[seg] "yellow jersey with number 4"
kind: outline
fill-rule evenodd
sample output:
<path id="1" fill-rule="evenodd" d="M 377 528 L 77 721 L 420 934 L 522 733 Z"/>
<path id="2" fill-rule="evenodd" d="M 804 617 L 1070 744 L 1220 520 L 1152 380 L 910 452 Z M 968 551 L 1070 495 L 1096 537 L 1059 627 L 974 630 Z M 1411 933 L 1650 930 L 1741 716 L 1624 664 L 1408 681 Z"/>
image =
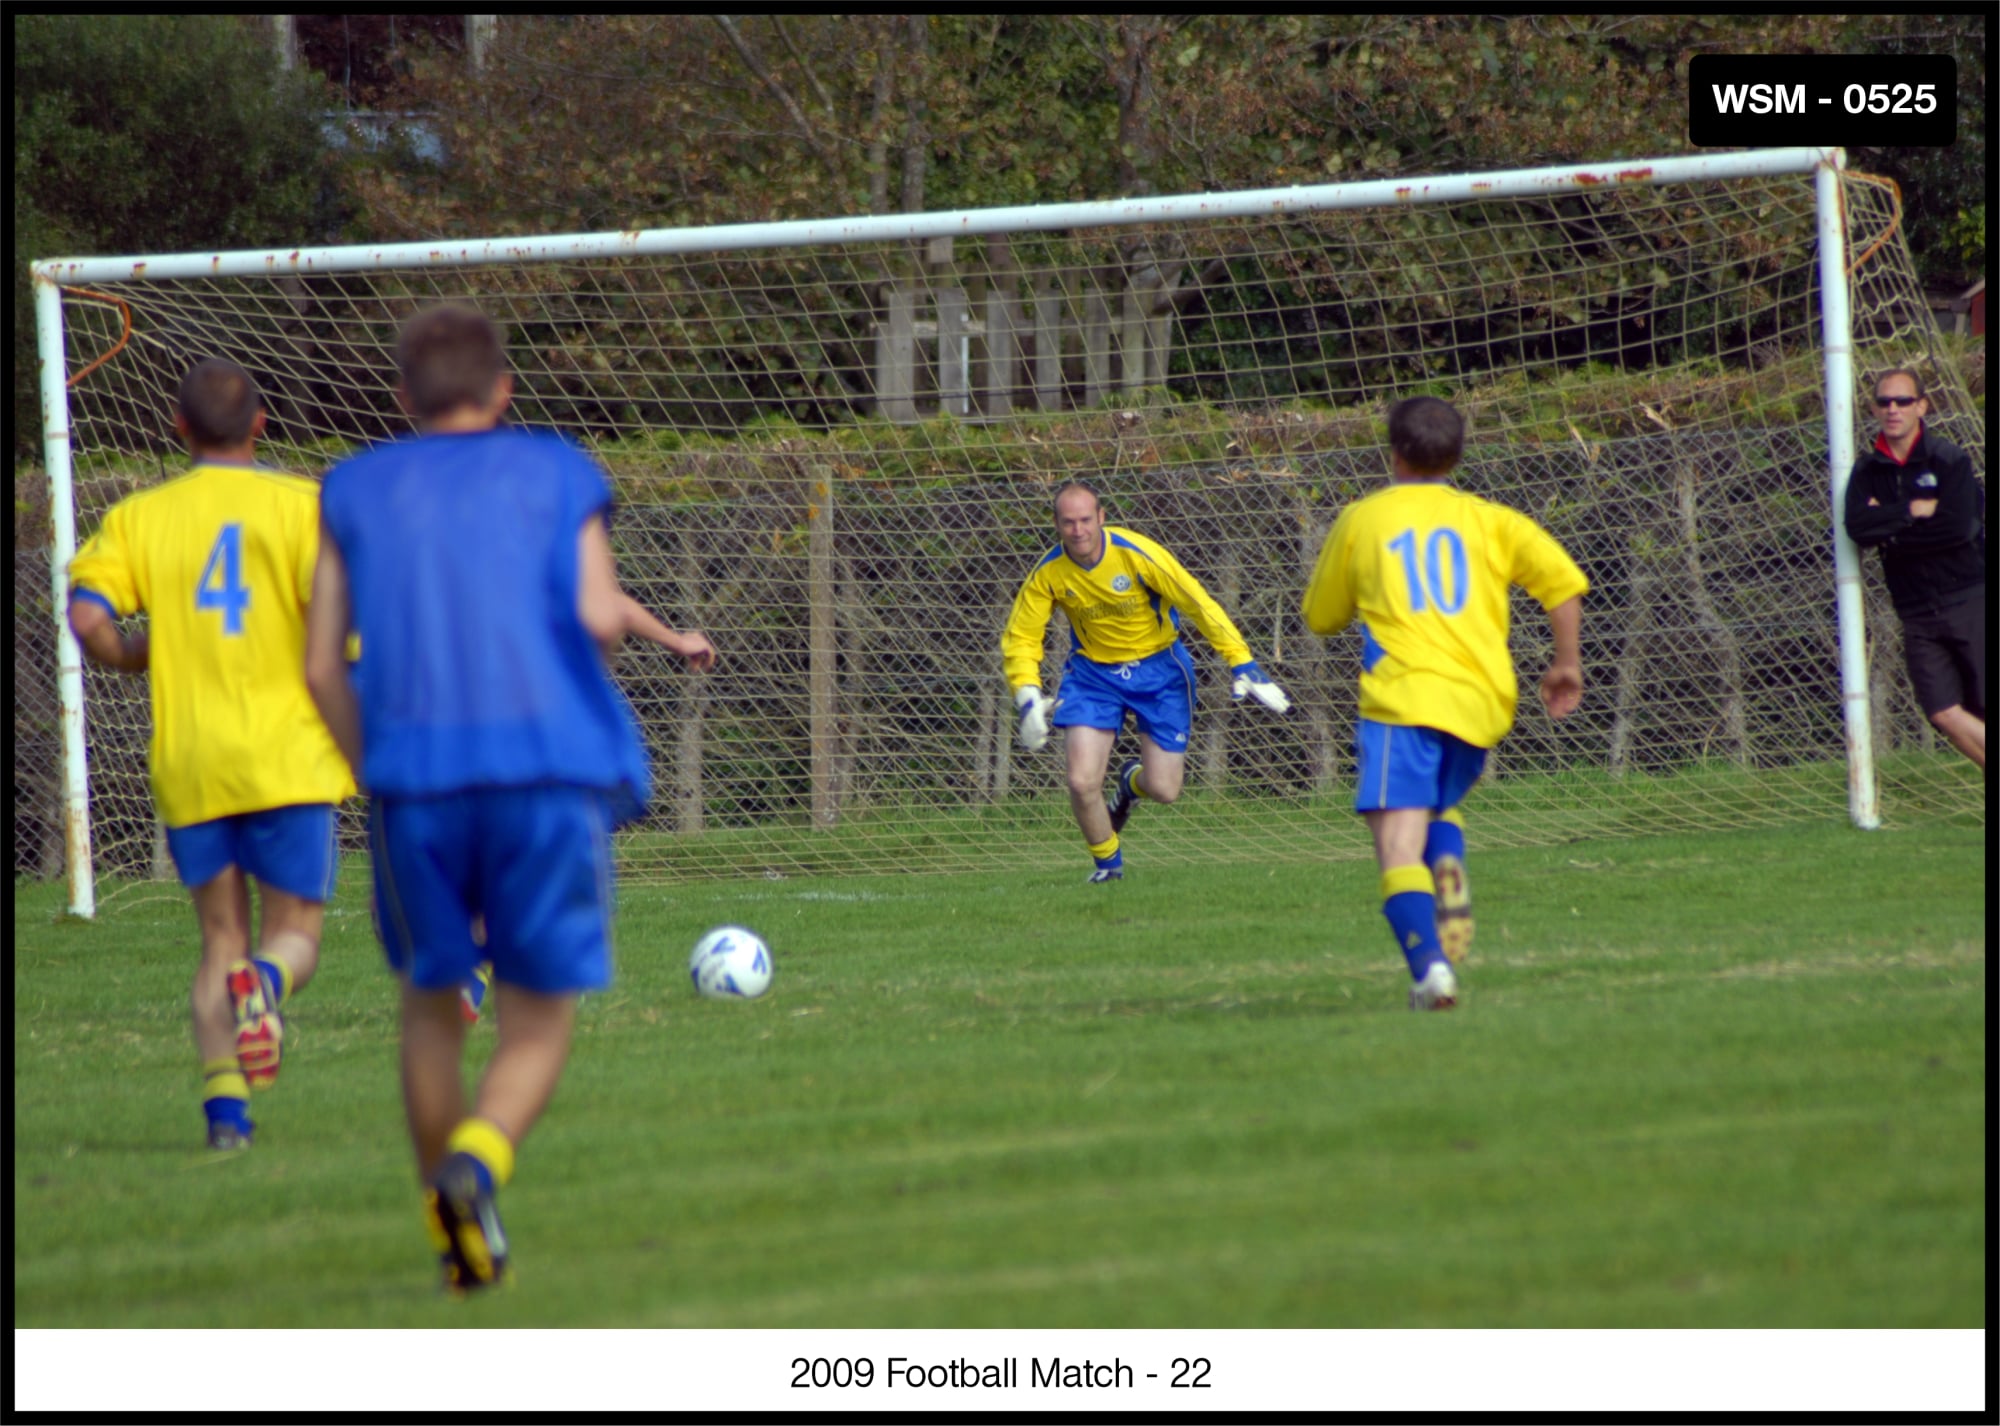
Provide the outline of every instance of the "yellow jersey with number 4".
<path id="1" fill-rule="evenodd" d="M 1588 591 L 1588 579 L 1558 542 L 1529 517 L 1440 481 L 1399 480 L 1344 509 L 1322 547 L 1301 604 L 1304 621 L 1316 634 L 1331 634 L 1358 620 L 1363 630 L 1360 716 L 1387 724 L 1435 728 L 1483 749 L 1495 746 L 1512 725 L 1519 693 L 1509 647 L 1510 586 L 1519 585 L 1549 610 Z"/>
<path id="2" fill-rule="evenodd" d="M 152 731 L 149 762 L 156 805 L 163 822 L 173 828 L 288 805 L 337 803 L 355 791 L 352 775 L 312 701 L 304 680 L 305 613 L 318 554 L 319 488 L 309 480 L 257 467 L 204 462 L 178 478 L 130 496 L 114 506 L 68 568 L 72 597 L 94 600 L 118 617 L 147 614 Z"/>

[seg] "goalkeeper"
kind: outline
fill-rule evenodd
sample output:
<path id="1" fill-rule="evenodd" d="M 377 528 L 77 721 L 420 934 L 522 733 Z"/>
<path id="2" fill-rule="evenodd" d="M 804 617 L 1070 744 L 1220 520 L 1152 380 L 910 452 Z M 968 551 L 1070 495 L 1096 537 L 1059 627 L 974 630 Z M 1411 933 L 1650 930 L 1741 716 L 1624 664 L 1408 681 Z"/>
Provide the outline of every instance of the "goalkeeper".
<path id="1" fill-rule="evenodd" d="M 1045 746 L 1051 727 L 1066 729 L 1067 779 L 1072 810 L 1095 863 L 1090 883 L 1117 881 L 1124 875 L 1119 833 L 1140 799 L 1172 804 L 1181 792 L 1197 680 L 1192 658 L 1179 634 L 1184 614 L 1232 669 L 1234 698 L 1253 698 L 1279 714 L 1289 709 L 1289 698 L 1259 668 L 1241 634 L 1200 582 L 1160 545 L 1128 529 L 1105 525 L 1102 505 L 1093 487 L 1072 479 L 1058 490 L 1053 507 L 1060 541 L 1039 559 L 1015 598 L 1002 640 L 1005 673 L 1015 699 L 1020 744 L 1031 753 Z M 1050 700 L 1039 685 L 1046 624 L 1059 605 L 1071 624 L 1071 649 L 1057 698 Z M 1142 756 L 1120 764 L 1108 804 L 1102 790 L 1114 743 L 1129 711 L 1138 723 Z"/>

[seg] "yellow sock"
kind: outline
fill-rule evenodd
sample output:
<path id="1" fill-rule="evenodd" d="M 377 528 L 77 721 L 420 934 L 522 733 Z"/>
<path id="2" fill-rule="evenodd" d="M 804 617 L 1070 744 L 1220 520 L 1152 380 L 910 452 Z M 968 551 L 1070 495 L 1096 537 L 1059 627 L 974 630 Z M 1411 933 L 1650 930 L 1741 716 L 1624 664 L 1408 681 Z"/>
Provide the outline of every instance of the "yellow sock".
<path id="1" fill-rule="evenodd" d="M 1113 857 L 1117 853 L 1120 843 L 1119 835 L 1114 832 L 1108 840 L 1099 844 L 1089 844 L 1088 849 L 1093 857 L 1101 863 Z"/>
<path id="2" fill-rule="evenodd" d="M 477 1118 L 468 1118 L 460 1123 L 452 1132 L 447 1141 L 447 1152 L 464 1152 L 478 1160 L 488 1169 L 495 1187 L 504 1186 L 512 1177 L 516 1152 L 512 1143 L 500 1129 L 489 1121 Z"/>
<path id="3" fill-rule="evenodd" d="M 204 1102 L 216 1099 L 227 1099 L 247 1100 L 249 1093 L 247 1082 L 235 1057 L 231 1056 L 203 1062 L 201 1066 Z"/>
<path id="4" fill-rule="evenodd" d="M 1400 893 L 1415 892 L 1435 896 L 1435 886 L 1433 874 L 1427 866 L 1419 863 L 1389 868 L 1381 873 L 1379 883 L 1380 895 L 1384 901 Z"/>

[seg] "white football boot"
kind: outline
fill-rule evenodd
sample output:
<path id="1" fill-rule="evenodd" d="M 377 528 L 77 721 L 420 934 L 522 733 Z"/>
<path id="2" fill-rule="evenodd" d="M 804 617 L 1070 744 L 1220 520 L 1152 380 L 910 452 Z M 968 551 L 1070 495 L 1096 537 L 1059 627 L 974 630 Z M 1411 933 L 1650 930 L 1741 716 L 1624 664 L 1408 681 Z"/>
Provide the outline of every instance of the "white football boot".
<path id="1" fill-rule="evenodd" d="M 1417 1011 L 1447 1010 L 1456 1006 L 1458 990 L 1455 975 L 1448 964 L 1441 962 L 1432 965 L 1421 980 L 1412 986 L 1409 996 L 1410 1009 Z"/>

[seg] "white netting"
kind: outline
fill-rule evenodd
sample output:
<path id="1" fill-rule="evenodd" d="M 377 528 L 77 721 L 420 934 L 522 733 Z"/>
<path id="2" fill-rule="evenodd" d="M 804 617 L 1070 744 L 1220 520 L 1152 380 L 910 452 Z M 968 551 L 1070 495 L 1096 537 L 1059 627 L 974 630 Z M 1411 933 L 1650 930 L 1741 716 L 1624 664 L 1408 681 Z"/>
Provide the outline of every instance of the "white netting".
<path id="1" fill-rule="evenodd" d="M 356 443 L 403 429 L 391 398 L 394 330 L 421 303 L 467 297 L 505 324 L 517 373 L 516 416 L 582 436 L 611 471 L 621 502 L 613 534 L 626 587 L 671 622 L 707 630 L 723 661 L 705 680 L 650 647 L 627 655 L 618 672 L 652 743 L 656 809 L 620 846 L 627 876 L 1049 865 L 1079 857 L 1058 754 L 1014 750 L 996 640 L 1015 588 L 1053 536 L 1048 498 L 1063 478 L 1086 476 L 1106 492 L 1113 519 L 1161 540 L 1207 583 L 1296 702 L 1288 718 L 1228 704 L 1224 671 L 1207 649 L 1186 798 L 1128 830 L 1135 857 L 1298 861 L 1367 851 L 1348 804 L 1357 644 L 1307 636 L 1295 613 L 1305 573 L 1333 516 L 1385 471 L 1383 412 L 1390 399 L 1425 391 L 1459 401 L 1472 422 L 1462 484 L 1528 511 L 1587 569 L 1584 709 L 1557 726 L 1534 703 L 1547 623 L 1523 600 L 1514 623 L 1524 711 L 1473 805 L 1481 845 L 1844 816 L 1847 778 L 1836 647 L 1811 175 L 1661 187 L 1623 185 L 1558 197 L 951 241 L 244 279 L 127 282 L 65 292 L 70 370 L 110 356 L 71 386 L 79 534 L 88 535 L 112 500 L 173 470 L 170 394 L 191 359 L 224 354 L 257 374 L 272 416 L 264 459 L 312 475 Z M 1887 185 L 1851 175 L 1843 184 L 1854 273 L 1856 372 L 1918 364 L 1935 385 L 1933 424 L 1984 462 L 1983 433 L 1960 377 L 1942 366 Z M 1934 738 L 1906 691 L 1894 620 L 1870 558 L 1868 609 L 1884 816 L 1985 815 L 1979 779 Z M 92 670 L 86 682 L 94 849 L 99 872 L 146 874 L 160 867 L 144 772 L 147 719 L 142 684 Z M 16 866 L 49 870 L 56 749 L 48 579 L 17 534 Z M 1054 688 L 1067 635 L 1056 621 L 1044 686 Z"/>

